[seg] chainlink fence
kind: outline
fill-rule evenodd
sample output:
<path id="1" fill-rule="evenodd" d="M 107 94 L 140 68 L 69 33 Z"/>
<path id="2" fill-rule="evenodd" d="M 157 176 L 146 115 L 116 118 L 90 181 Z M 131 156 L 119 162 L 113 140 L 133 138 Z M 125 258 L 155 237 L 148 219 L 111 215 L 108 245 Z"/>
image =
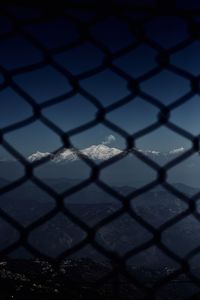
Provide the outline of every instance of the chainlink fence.
<path id="1" fill-rule="evenodd" d="M 2 259 L 21 246 L 36 257 L 56 263 L 60 263 L 70 255 L 75 253 L 88 244 L 111 261 L 112 271 L 95 284 L 103 284 L 111 279 L 116 295 L 119 288 L 119 277 L 121 273 L 130 282 L 143 291 L 146 297 L 154 297 L 157 291 L 183 274 L 187 274 L 187 278 L 199 288 L 200 283 L 199 278 L 191 272 L 189 260 L 200 251 L 200 247 L 194 248 L 185 258 L 180 258 L 178 254 L 169 249 L 162 240 L 162 235 L 165 230 L 172 228 L 178 222 L 191 215 L 199 221 L 199 215 L 196 209 L 196 205 L 200 192 L 190 197 L 167 182 L 166 178 L 167 172 L 181 163 L 199 150 L 199 137 L 176 125 L 170 119 L 170 115 L 173 110 L 189 102 L 194 95 L 199 93 L 199 75 L 195 75 L 181 67 L 170 62 L 171 56 L 186 48 L 199 38 L 199 23 L 195 20 L 199 12 L 197 8 L 191 9 L 181 7 L 182 2 L 170 1 L 166 4 L 160 0 L 153 3 L 142 1 L 129 1 L 108 3 L 76 2 L 60 5 L 56 2 L 56 7 L 52 4 L 48 7 L 37 4 L 28 7 L 24 4 L 1 4 L 1 17 L 9 21 L 12 25 L 12 29 L 0 34 L 0 43 L 6 43 L 19 36 L 27 41 L 41 53 L 43 59 L 36 63 L 30 63 L 12 68 L 7 68 L 1 59 L 0 71 L 3 79 L 0 85 L 1 91 L 9 87 L 29 104 L 32 109 L 32 115 L 24 120 L 0 129 L 0 145 L 9 153 L 20 162 L 24 169 L 24 175 L 10 183 L 0 189 L 0 195 L 4 195 L 25 183 L 31 181 L 55 200 L 55 207 L 49 212 L 27 226 L 23 226 L 2 209 L 0 209 L 0 217 L 18 231 L 19 239 L 11 245 L 1 250 L 0 254 Z M 63 147 L 69 148 L 74 147 L 71 138 L 100 124 L 121 136 L 126 142 L 127 153 L 134 148 L 138 139 L 151 133 L 163 126 L 191 142 L 191 148 L 163 166 L 159 165 L 141 152 L 136 151 L 131 153 L 151 168 L 157 173 L 157 178 L 151 182 L 135 190 L 126 196 L 122 195 L 100 179 L 101 171 L 122 159 L 120 155 L 96 165 L 94 162 L 79 153 L 80 158 L 91 168 L 90 176 L 77 185 L 61 193 L 57 192 L 34 174 L 34 170 L 47 162 L 48 157 L 31 163 L 5 139 L 7 135 L 31 124 L 39 120 L 60 138 Z M 58 214 L 62 214 L 86 233 L 86 237 L 80 242 L 55 258 L 51 258 L 32 245 L 28 240 L 30 233 Z M 92 228 L 69 210 L 64 203 L 65 198 L 86 188 L 93 182 L 101 189 L 121 203 L 122 207 L 96 224 Z M 134 198 L 146 192 L 161 184 L 164 189 L 180 199 L 187 205 L 187 209 L 183 212 L 172 218 L 156 229 L 134 211 L 131 202 Z M 96 240 L 96 234 L 104 226 L 116 220 L 126 213 L 152 234 L 153 238 L 145 242 L 122 255 L 107 249 Z M 41 103 L 37 103 L 32 96 L 13 80 L 14 76 L 39 69 L 46 66 L 50 66 L 65 77 L 71 86 L 71 90 Z M 155 282 L 152 286 L 142 283 L 128 270 L 126 264 L 128 259 L 155 245 L 164 253 L 176 262 L 181 267 Z M 77 93 L 87 99 L 98 110 L 95 119 L 66 132 L 44 115 L 43 110 L 56 104 L 65 102 Z M 119 110 L 138 96 L 159 110 L 157 120 L 151 125 L 131 135 L 107 118 L 108 113 Z M 106 106 L 91 93 L 81 85 L 81 80 L 90 78 L 108 69 L 121 78 L 126 81 L 129 94 L 117 101 Z M 163 70 L 167 70 L 190 82 L 190 90 L 182 96 L 167 104 L 144 91 L 141 86 L 142 82 L 159 74 Z M 85 41 L 89 42 L 99 50 L 104 57 L 103 61 L 98 66 L 90 67 L 76 76 L 66 67 L 56 61 L 53 56 L 61 53 L 65 53 L 83 45 Z M 180 19 L 186 26 L 188 33 L 183 39 L 175 41 L 170 47 L 165 47 L 150 36 L 146 31 L 148 24 L 158 18 L 164 18 L 169 16 Z M 78 35 L 76 39 L 51 48 L 47 46 L 43 40 L 24 28 L 29 25 L 37 25 L 42 31 L 48 22 L 53 22 L 60 19 L 65 20 L 77 28 Z M 156 64 L 138 76 L 132 76 L 115 64 L 115 60 L 137 50 L 144 43 L 156 52 Z M 99 36 L 91 33 L 91 29 L 96 25 L 110 18 L 110 17 L 129 29 L 130 39 L 125 45 L 121 45 L 119 39 L 114 52 Z M 27 18 L 16 16 L 22 9 Z M 40 12 L 39 16 L 32 14 L 36 10 Z M 55 33 L 51 39 L 52 43 L 56 37 Z"/>

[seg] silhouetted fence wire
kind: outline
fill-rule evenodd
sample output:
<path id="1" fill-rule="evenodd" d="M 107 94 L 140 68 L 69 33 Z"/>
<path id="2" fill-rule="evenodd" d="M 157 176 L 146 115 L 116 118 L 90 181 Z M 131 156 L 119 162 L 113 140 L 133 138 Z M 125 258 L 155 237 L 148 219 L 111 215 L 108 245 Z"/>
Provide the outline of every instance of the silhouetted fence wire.
<path id="1" fill-rule="evenodd" d="M 168 5 L 164 5 L 164 1 L 159 1 L 154 5 L 148 4 L 120 3 L 116 2 L 111 5 L 95 3 L 70 3 L 60 6 L 51 5 L 49 9 L 45 6 L 35 5 L 30 9 L 38 8 L 42 13 L 40 17 L 20 19 L 9 11 L 7 4 L 1 4 L 1 14 L 10 20 L 13 27 L 12 31 L 0 34 L 0 41 L 5 42 L 13 38 L 17 34 L 29 41 L 32 45 L 40 51 L 43 57 L 41 62 L 7 70 L 6 66 L 0 65 L 0 71 L 4 78 L 0 86 L 1 91 L 7 87 L 11 88 L 32 107 L 32 115 L 24 120 L 0 129 L 0 140 L 2 147 L 21 163 L 24 169 L 24 175 L 0 189 L 1 196 L 30 180 L 40 188 L 49 194 L 55 201 L 56 206 L 51 211 L 25 227 L 7 213 L 0 208 L 0 217 L 16 229 L 20 235 L 18 240 L 4 249 L 0 253 L 1 259 L 5 258 L 17 248 L 22 246 L 36 257 L 58 264 L 70 255 L 78 251 L 88 244 L 110 260 L 114 270 L 95 284 L 99 285 L 113 279 L 113 289 L 118 292 L 118 275 L 122 274 L 137 287 L 146 293 L 146 297 L 154 296 L 159 289 L 174 280 L 180 275 L 186 273 L 191 282 L 200 287 L 200 280 L 191 272 L 189 260 L 200 251 L 200 246 L 183 258 L 168 248 L 162 241 L 162 233 L 191 214 L 199 221 L 199 215 L 196 210 L 196 203 L 200 196 L 200 192 L 190 197 L 168 183 L 166 179 L 169 171 L 199 150 L 199 137 L 174 124 L 170 119 L 170 115 L 173 110 L 190 101 L 192 96 L 199 93 L 199 76 L 195 76 L 170 62 L 170 56 L 191 44 L 195 39 L 199 39 L 198 24 L 194 21 L 193 16 L 199 15 L 200 9 L 188 11 L 176 8 L 175 1 L 168 1 Z M 122 195 L 100 179 L 101 171 L 122 159 L 121 154 L 102 163 L 97 166 L 94 162 L 82 155 L 78 149 L 79 156 L 91 169 L 90 177 L 77 185 L 61 193 L 57 192 L 50 186 L 35 175 L 34 170 L 47 162 L 48 157 L 31 163 L 5 139 L 6 135 L 31 124 L 39 120 L 60 138 L 62 145 L 61 149 L 56 149 L 54 153 L 65 147 L 69 148 L 74 146 L 71 139 L 77 135 L 100 124 L 121 136 L 126 142 L 126 148 L 127 152 L 135 147 L 136 140 L 153 132 L 163 126 L 191 142 L 191 148 L 162 167 L 149 158 L 141 152 L 133 152 L 133 155 L 157 172 L 157 178 L 151 182 L 135 190 L 126 196 Z M 27 240 L 31 232 L 55 216 L 60 212 L 66 216 L 69 220 L 80 227 L 86 234 L 86 238 L 74 246 L 54 258 L 44 254 Z M 92 228 L 69 210 L 64 203 L 65 198 L 87 187 L 94 182 L 101 189 L 112 196 L 121 203 L 122 207 L 96 224 Z M 149 191 L 160 184 L 169 192 L 183 201 L 189 207 L 184 212 L 172 218 L 156 229 L 136 213 L 131 206 L 132 199 Z M 126 213 L 153 235 L 152 239 L 128 251 L 124 255 L 108 250 L 96 240 L 96 234 L 102 227 L 116 220 Z M 71 86 L 70 91 L 41 103 L 36 103 L 33 97 L 13 80 L 13 76 L 36 70 L 47 65 L 51 66 L 68 80 Z M 126 263 L 129 258 L 154 245 L 158 247 L 163 253 L 179 264 L 180 268 L 159 280 L 151 287 L 142 283 L 128 271 Z M 78 93 L 85 98 L 97 108 L 96 119 L 66 132 L 44 115 L 43 110 L 56 104 L 66 101 Z M 138 131 L 132 135 L 107 119 L 107 114 L 118 109 L 132 101 L 138 96 L 160 110 L 157 119 L 151 126 Z M 80 84 L 80 80 L 88 78 L 108 69 L 126 81 L 130 93 L 118 101 L 105 107 L 95 96 L 91 94 Z M 141 83 L 160 73 L 163 70 L 168 70 L 190 81 L 190 91 L 167 105 L 150 95 L 141 88 Z M 25 25 L 36 24 L 42 28 L 46 21 L 62 18 L 75 24 L 79 32 L 79 38 L 75 41 L 56 48 L 50 49 L 36 37 L 24 28 Z M 158 16 L 170 16 L 180 17 L 185 23 L 189 31 L 188 37 L 169 49 L 163 47 L 148 36 L 145 31 L 144 25 L 153 20 Z M 65 67 L 53 59 L 54 55 L 68 51 L 82 45 L 85 41 L 89 42 L 100 50 L 105 58 L 100 66 L 93 68 L 78 75 L 74 75 Z M 91 33 L 90 29 L 99 22 L 105 20 L 112 15 L 130 27 L 130 31 L 134 38 L 126 47 L 114 52 L 110 51 L 98 37 Z M 156 63 L 154 67 L 137 78 L 130 75 L 114 64 L 114 60 L 134 50 L 143 43 L 157 51 Z M 95 14 L 93 18 L 83 21 L 67 11 L 75 8 L 81 11 L 89 11 Z M 126 15 L 131 12 L 145 15 L 137 18 Z"/>

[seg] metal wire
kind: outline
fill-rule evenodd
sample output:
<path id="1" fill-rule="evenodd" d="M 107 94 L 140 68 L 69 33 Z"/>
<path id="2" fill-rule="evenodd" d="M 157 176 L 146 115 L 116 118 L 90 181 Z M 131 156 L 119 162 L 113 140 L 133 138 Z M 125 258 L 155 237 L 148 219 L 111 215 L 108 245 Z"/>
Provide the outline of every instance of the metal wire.
<path id="1" fill-rule="evenodd" d="M 1 91 L 7 87 L 11 88 L 32 107 L 32 115 L 24 120 L 0 129 L 0 142 L 3 148 L 19 161 L 24 169 L 24 175 L 18 179 L 0 189 L 1 196 L 20 186 L 27 181 L 31 181 L 41 189 L 50 195 L 55 201 L 56 206 L 48 213 L 26 227 L 23 226 L 12 217 L 0 208 L 0 217 L 16 229 L 19 234 L 19 239 L 0 252 L 1 258 L 6 257 L 20 246 L 22 246 L 37 258 L 59 263 L 69 256 L 89 244 L 104 256 L 110 259 L 113 268 L 112 272 L 98 282 L 98 284 L 105 283 L 108 279 L 112 279 L 115 291 L 117 291 L 119 274 L 123 274 L 126 278 L 145 293 L 147 298 L 154 297 L 159 289 L 169 283 L 180 275 L 185 274 L 195 285 L 200 286 L 199 280 L 190 270 L 189 260 L 200 251 L 199 247 L 195 249 L 185 257 L 181 258 L 166 246 L 162 240 L 163 232 L 172 227 L 179 221 L 191 215 L 199 221 L 199 217 L 196 211 L 195 203 L 199 198 L 200 192 L 189 198 L 166 181 L 168 171 L 169 171 L 199 150 L 199 137 L 194 135 L 173 123 L 170 119 L 170 115 L 173 110 L 190 101 L 195 94 L 199 94 L 199 76 L 195 76 L 170 62 L 171 55 L 191 44 L 194 40 L 199 38 L 197 26 L 192 16 L 200 14 L 198 10 L 187 11 L 175 8 L 175 1 L 168 1 L 168 6 L 161 1 L 157 1 L 155 5 L 143 5 L 130 3 L 109 5 L 86 3 L 69 3 L 63 6 L 51 7 L 47 11 L 45 6 L 36 5 L 44 14 L 40 17 L 23 20 L 19 19 L 7 9 L 7 6 L 2 4 L 1 15 L 6 16 L 13 24 L 12 32 L 1 34 L 0 41 L 4 42 L 18 35 L 26 39 L 41 52 L 43 60 L 38 63 L 8 70 L 1 64 L 0 71 L 4 79 L 0 86 Z M 20 153 L 16 150 L 14 146 L 6 141 L 5 135 L 30 125 L 38 119 L 61 139 L 62 147 L 74 147 L 71 138 L 99 124 L 101 124 L 120 135 L 126 142 L 126 148 L 127 152 L 135 146 L 137 139 L 149 134 L 163 126 L 191 142 L 191 148 L 162 167 L 140 152 L 134 152 L 133 155 L 157 172 L 157 178 L 150 183 L 124 196 L 119 193 L 100 179 L 100 172 L 122 159 L 120 155 L 98 165 L 94 163 L 79 153 L 80 158 L 90 167 L 91 171 L 89 179 L 84 180 L 76 186 L 67 190 L 62 193 L 58 193 L 34 174 L 36 168 L 47 162 L 47 158 L 31 163 Z M 61 213 L 78 226 L 87 234 L 84 240 L 62 253 L 54 259 L 44 254 L 29 242 L 28 238 L 32 231 L 44 224 L 59 213 Z M 122 207 L 99 222 L 92 228 L 81 219 L 72 213 L 64 204 L 65 198 L 87 187 L 94 182 L 100 188 L 120 202 Z M 131 206 L 131 200 L 161 184 L 169 192 L 183 201 L 189 207 L 183 213 L 174 217 L 156 229 L 141 217 L 137 213 Z M 104 226 L 116 220 L 126 213 L 152 234 L 153 238 L 149 241 L 120 255 L 107 249 L 96 240 L 96 234 Z M 53 98 L 39 104 L 35 102 L 34 98 L 13 80 L 14 76 L 35 70 L 45 66 L 51 66 L 65 77 L 71 85 L 71 90 L 58 97 Z M 151 288 L 142 283 L 129 272 L 126 265 L 127 260 L 155 244 L 162 252 L 180 265 L 179 269 L 159 280 Z M 97 108 L 96 119 L 66 132 L 42 114 L 44 109 L 68 100 L 77 93 L 85 98 Z M 158 109 L 159 113 L 155 123 L 131 135 L 120 127 L 110 121 L 107 117 L 108 113 L 118 110 L 138 96 Z M 107 69 L 112 71 L 126 81 L 129 91 L 129 95 L 108 106 L 103 106 L 97 98 L 91 94 L 80 84 L 80 80 L 89 78 Z M 163 70 L 168 70 L 189 81 L 191 86 L 188 93 L 167 105 L 145 92 L 141 87 L 142 82 L 158 74 Z M 36 37 L 24 29 L 24 25 L 37 24 L 42 28 L 46 21 L 62 18 L 75 24 L 79 32 L 79 39 L 74 42 L 50 50 Z M 159 16 L 163 17 L 170 15 L 177 16 L 183 19 L 189 31 L 188 37 L 171 48 L 166 49 L 151 39 L 146 33 L 144 28 L 145 24 Z M 105 58 L 100 66 L 87 71 L 75 76 L 67 68 L 62 66 L 53 59 L 53 55 L 65 52 L 83 44 L 85 41 L 89 42 L 100 50 Z M 96 36 L 92 35 L 90 30 L 94 25 L 111 16 L 115 17 L 129 26 L 130 31 L 134 37 L 133 42 L 115 52 L 111 52 Z M 138 78 L 134 78 L 115 65 L 114 60 L 129 52 L 134 50 L 143 43 L 147 44 L 158 53 L 155 67 Z M 91 20 L 81 20 L 66 11 L 72 8 L 96 13 Z M 127 16 L 126 12 L 145 13 L 144 17 L 137 20 Z"/>

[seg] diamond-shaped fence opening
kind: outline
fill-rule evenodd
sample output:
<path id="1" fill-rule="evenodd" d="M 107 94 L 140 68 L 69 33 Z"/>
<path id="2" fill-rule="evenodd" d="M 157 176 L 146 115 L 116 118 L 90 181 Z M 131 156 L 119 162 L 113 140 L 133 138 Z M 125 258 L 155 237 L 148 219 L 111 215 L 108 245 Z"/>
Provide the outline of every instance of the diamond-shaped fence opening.
<path id="1" fill-rule="evenodd" d="M 66 93 L 66 96 L 72 89 L 72 88 L 65 76 L 59 73 L 56 69 L 48 65 L 29 72 L 24 73 L 26 74 L 15 75 L 14 80 L 17 84 L 20 87 L 33 98 L 35 102 L 41 103 L 53 98 L 60 96 Z M 41 78 L 46 78 L 45 82 L 42 81 Z"/>
<path id="2" fill-rule="evenodd" d="M 44 4 L 2 3 L 0 15 L 0 201 L 0 265 L 5 266 L 3 261 L 9 258 L 22 257 L 41 264 L 44 274 L 49 273 L 48 283 L 52 286 L 53 279 L 65 279 L 66 287 L 62 286 L 62 292 L 69 288 L 72 269 L 79 281 L 88 281 L 94 272 L 93 283 L 99 294 L 106 299 L 177 299 L 199 297 L 200 292 L 199 269 L 200 238 L 199 189 L 199 106 L 199 75 L 200 71 L 199 48 L 200 27 L 199 22 L 199 1 L 191 1 L 189 8 L 186 1 L 135 1 L 119 1 L 110 3 L 86 1 L 75 1 L 45 5 Z M 83 289 L 79 286 L 79 296 L 95 298 L 94 290 L 87 286 Z M 157 145 L 165 151 L 141 150 L 148 145 Z M 74 283 L 70 286 L 73 299 L 78 299 Z M 121 149 L 110 146 L 117 138 Z M 53 266 L 60 272 L 53 278 Z M 170 149 L 168 143 L 170 138 L 175 149 Z M 59 292 L 55 283 L 52 287 L 54 293 Z M 93 146 L 86 147 L 93 136 Z M 31 292 L 35 288 L 29 281 Z M 43 149 L 36 149 L 41 142 Z M 99 136 L 101 144 L 96 145 Z M 87 255 L 94 260 L 86 260 Z M 78 261 L 77 256 L 85 257 Z"/>

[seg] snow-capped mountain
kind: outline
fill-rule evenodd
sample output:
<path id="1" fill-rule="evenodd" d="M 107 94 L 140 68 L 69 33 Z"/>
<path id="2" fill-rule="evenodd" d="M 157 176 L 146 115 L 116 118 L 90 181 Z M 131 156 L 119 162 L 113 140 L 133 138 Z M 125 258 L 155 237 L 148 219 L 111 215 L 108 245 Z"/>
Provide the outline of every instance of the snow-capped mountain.
<path id="1" fill-rule="evenodd" d="M 93 145 L 87 148 L 79 150 L 79 154 L 83 155 L 89 158 L 89 159 L 102 161 L 107 160 L 117 155 L 122 154 L 127 154 L 127 152 L 118 148 L 109 147 L 109 146 L 102 144 L 98 144 L 100 145 Z M 33 162 L 41 159 L 45 157 L 49 157 L 50 160 L 57 163 L 62 162 L 72 161 L 76 161 L 80 159 L 80 157 L 78 154 L 76 149 L 71 148 L 69 149 L 64 149 L 55 154 L 52 154 L 48 152 L 41 153 L 43 152 L 38 151 L 29 156 L 28 159 L 31 162 Z M 144 150 L 134 148 L 134 149 L 130 150 L 129 153 L 134 152 L 139 152 L 150 157 L 154 159 L 156 159 L 160 157 L 169 157 L 173 155 L 178 155 L 185 151 L 185 149 L 183 148 L 174 149 L 168 152 L 161 152 L 153 150 Z"/>
<path id="2" fill-rule="evenodd" d="M 28 157 L 28 160 L 31 162 L 33 162 L 41 159 L 47 157 L 51 158 L 52 154 L 48 152 L 42 152 L 38 151 L 34 153 Z"/>
<path id="3" fill-rule="evenodd" d="M 114 148 L 106 146 L 106 145 L 101 144 L 99 145 L 93 145 L 87 148 L 80 150 L 79 149 L 79 154 L 83 155 L 93 160 L 106 160 L 111 158 L 115 156 L 116 155 L 123 153 L 123 150 L 117 149 L 119 148 Z M 29 156 L 28 159 L 31 162 L 33 162 L 41 159 L 45 157 L 49 157 L 50 160 L 57 163 L 65 161 L 75 161 L 80 159 L 80 158 L 76 149 L 71 148 L 69 149 L 64 149 L 55 154 L 54 155 L 48 152 L 43 153 L 39 151 L 36 152 Z"/>
<path id="4" fill-rule="evenodd" d="M 58 163 L 64 161 L 75 161 L 79 159 L 78 155 L 75 149 L 64 149 L 60 151 L 54 155 L 53 154 L 52 161 Z"/>
<path id="5" fill-rule="evenodd" d="M 88 157 L 94 160 L 106 160 L 111 158 L 122 153 L 123 153 L 123 151 L 117 148 L 113 148 L 102 144 L 98 145 L 93 145 L 88 148 L 82 150 L 82 153 Z"/>

